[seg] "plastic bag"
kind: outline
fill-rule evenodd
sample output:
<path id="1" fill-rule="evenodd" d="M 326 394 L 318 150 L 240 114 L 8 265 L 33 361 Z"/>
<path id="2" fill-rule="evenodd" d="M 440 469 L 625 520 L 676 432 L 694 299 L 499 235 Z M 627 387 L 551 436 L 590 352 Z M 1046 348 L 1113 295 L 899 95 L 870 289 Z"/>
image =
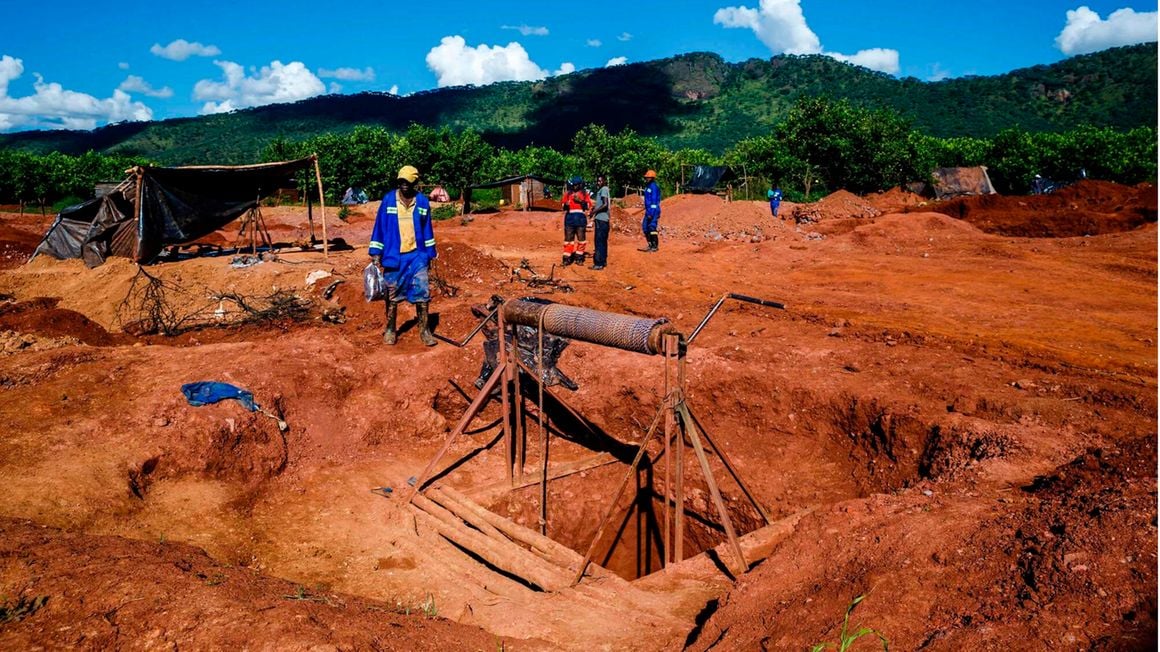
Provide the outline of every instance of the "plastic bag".
<path id="1" fill-rule="evenodd" d="M 385 300 L 387 289 L 380 268 L 372 261 L 364 270 L 364 292 L 367 302 L 379 300 Z"/>

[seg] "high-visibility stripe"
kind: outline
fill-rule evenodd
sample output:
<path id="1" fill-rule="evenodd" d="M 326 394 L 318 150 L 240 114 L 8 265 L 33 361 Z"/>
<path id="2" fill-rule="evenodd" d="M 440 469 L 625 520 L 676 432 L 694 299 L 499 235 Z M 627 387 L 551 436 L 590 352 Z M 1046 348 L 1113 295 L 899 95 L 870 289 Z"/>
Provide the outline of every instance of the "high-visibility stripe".
<path id="1" fill-rule="evenodd" d="M 399 212 L 398 211 L 397 207 L 387 207 L 387 210 L 386 208 L 388 214 L 396 214 Z"/>
<path id="2" fill-rule="evenodd" d="M 436 242 L 434 238 L 425 241 L 425 246 L 430 247 L 436 246 Z"/>
<path id="3" fill-rule="evenodd" d="M 658 208 L 658 205 L 654 204 L 649 206 L 651 208 Z"/>
<path id="4" fill-rule="evenodd" d="M 376 248 L 381 249 L 384 247 L 383 243 L 375 241 L 370 241 L 369 246 L 369 248 Z"/>

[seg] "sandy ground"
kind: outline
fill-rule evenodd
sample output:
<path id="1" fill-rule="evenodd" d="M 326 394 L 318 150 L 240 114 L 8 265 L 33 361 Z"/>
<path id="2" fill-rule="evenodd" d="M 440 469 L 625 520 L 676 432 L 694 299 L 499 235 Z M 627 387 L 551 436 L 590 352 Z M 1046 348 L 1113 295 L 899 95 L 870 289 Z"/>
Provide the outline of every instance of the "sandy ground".
<path id="1" fill-rule="evenodd" d="M 440 257 L 434 266 L 437 333 L 459 340 L 477 324 L 470 308 L 493 296 L 531 296 L 618 313 L 667 317 L 687 335 L 726 291 L 785 302 L 785 312 L 729 301 L 688 349 L 688 402 L 771 518 L 766 526 L 729 479 L 720 485 L 743 536 L 750 569 L 735 579 L 719 563 L 724 538 L 700 476 L 690 476 L 688 560 L 635 579 L 630 526 L 598 559 L 608 567 L 573 587 L 543 592 L 463 551 L 400 499 L 464 413 L 483 359 L 481 345 L 423 347 L 408 321 L 395 348 L 381 345 L 382 306 L 362 300 L 361 278 L 374 204 L 328 224 L 329 234 L 354 246 L 329 254 L 285 250 L 276 261 L 234 268 L 229 255 L 150 265 L 180 323 L 175 335 L 150 334 L 137 293 L 146 279 L 125 259 L 87 270 L 79 261 L 24 260 L 47 223 L 38 215 L 0 214 L 0 511 L 0 648 L 521 649 L 798 649 L 837 639 L 847 605 L 864 595 L 850 622 L 885 635 L 893 649 L 1154 649 L 1156 642 L 1157 237 L 1155 188 L 1084 182 L 1048 198 L 983 197 L 934 204 L 898 190 L 863 198 L 841 192 L 811 205 L 782 204 L 782 219 L 772 219 L 765 204 L 686 195 L 664 200 L 660 253 L 639 253 L 639 206 L 616 210 L 608 269 L 557 268 L 554 275 L 572 291 L 530 287 L 511 275 L 523 260 L 545 275 L 561 256 L 558 214 L 499 213 L 437 223 Z M 547 536 L 582 554 L 661 398 L 662 359 L 574 342 L 559 363 L 580 389 L 560 394 L 606 436 L 597 451 L 620 460 L 549 482 Z M 447 458 L 462 462 L 439 479 L 504 517 L 535 527 L 539 487 L 509 490 L 502 467 L 497 406 L 492 402 Z M 191 408 L 178 388 L 199 379 L 236 383 L 289 423 L 288 431 L 232 402 Z M 304 208 L 263 209 L 275 241 L 293 243 L 309 236 Z M 563 422 L 550 454 L 554 465 L 584 467 L 595 451 Z M 302 298 L 307 314 L 247 323 L 235 296 L 260 309 L 286 295 Z M 528 471 L 538 468 L 538 439 L 532 438 Z M 320 270 L 330 275 L 307 287 L 307 275 Z"/>

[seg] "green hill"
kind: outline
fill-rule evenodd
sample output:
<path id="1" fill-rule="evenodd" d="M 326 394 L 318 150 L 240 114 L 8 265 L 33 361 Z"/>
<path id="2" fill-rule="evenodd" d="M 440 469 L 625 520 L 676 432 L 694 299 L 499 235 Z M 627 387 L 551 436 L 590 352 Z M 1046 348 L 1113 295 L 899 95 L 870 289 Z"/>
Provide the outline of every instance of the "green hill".
<path id="1" fill-rule="evenodd" d="M 575 131 L 590 123 L 602 124 L 614 133 L 626 127 L 655 138 L 670 148 L 697 147 L 720 152 L 742 138 L 766 133 L 800 97 L 824 95 L 847 99 L 859 105 L 893 107 L 912 119 L 916 127 L 932 135 L 988 137 L 1009 126 L 1034 131 L 1062 131 L 1084 124 L 1124 129 L 1157 123 L 1157 45 L 1153 43 L 1107 50 L 995 76 L 958 78 L 935 82 L 896 78 L 821 56 L 784 56 L 731 64 L 712 53 L 694 53 L 656 61 L 579 72 L 536 82 L 504 82 L 486 86 L 439 89 L 402 97 L 379 93 L 322 96 L 290 104 L 269 105 L 226 114 L 143 123 L 122 123 L 87 132 L 67 131 L 28 132 L 0 135 L 0 146 L 42 153 L 53 151 L 76 154 L 91 150 L 111 154 L 144 156 L 169 164 L 253 162 L 271 138 L 301 139 L 327 132 L 346 132 L 363 123 L 401 131 L 411 123 L 477 130 L 494 144 L 512 147 L 534 144 L 567 149 Z"/>

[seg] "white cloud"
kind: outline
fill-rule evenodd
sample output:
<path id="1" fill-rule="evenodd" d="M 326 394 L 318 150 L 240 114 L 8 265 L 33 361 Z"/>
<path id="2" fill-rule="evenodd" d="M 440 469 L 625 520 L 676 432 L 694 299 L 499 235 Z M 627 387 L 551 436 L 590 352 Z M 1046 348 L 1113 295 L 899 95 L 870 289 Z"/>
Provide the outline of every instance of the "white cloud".
<path id="1" fill-rule="evenodd" d="M 183 39 L 177 39 L 165 46 L 156 43 L 151 47 L 150 52 L 159 57 L 175 61 L 183 61 L 192 56 L 199 56 L 208 57 L 217 56 L 222 53 L 216 45 L 204 45 L 198 42 L 189 42 Z"/>
<path id="2" fill-rule="evenodd" d="M 131 120 L 136 121 L 152 119 L 152 110 L 142 103 L 133 101 L 129 95 L 121 90 L 114 90 L 110 98 L 100 99 L 84 93 L 66 90 L 59 83 L 48 83 L 39 75 L 35 75 L 34 95 L 22 97 L 9 97 L 9 82 L 20 77 L 24 71 L 23 61 L 4 54 L 0 59 L 0 131 L 41 128 L 54 129 L 93 129 L 101 124 Z"/>
<path id="3" fill-rule="evenodd" d="M 871 48 L 873 49 L 862 50 L 852 55 L 846 55 L 838 53 L 826 52 L 822 53 L 837 60 L 850 63 L 890 74 L 898 74 L 900 70 L 899 55 L 897 50 L 881 48 Z"/>
<path id="4" fill-rule="evenodd" d="M 1066 11 L 1066 25 L 1055 40 L 1056 47 L 1067 55 L 1083 54 L 1113 47 L 1153 41 L 1157 40 L 1157 28 L 1158 12 L 1137 12 L 1129 8 L 1120 9 L 1111 13 L 1105 21 L 1100 15 L 1086 6 L 1081 6 L 1077 9 Z"/>
<path id="5" fill-rule="evenodd" d="M 597 48 L 602 46 L 602 41 L 598 39 L 588 39 L 585 44 L 589 47 Z"/>
<path id="6" fill-rule="evenodd" d="M 344 67 L 334 69 L 318 68 L 318 76 L 321 78 L 332 78 L 344 81 L 375 81 L 375 72 L 373 68 L 367 67 L 361 70 L 356 68 Z"/>
<path id="7" fill-rule="evenodd" d="M 141 77 L 136 75 L 130 75 L 120 84 L 119 89 L 128 93 L 138 93 L 157 98 L 171 98 L 174 94 L 173 90 L 167 86 L 157 89 L 153 88 L 150 84 Z"/>
<path id="8" fill-rule="evenodd" d="M 328 93 L 333 94 L 338 94 L 342 92 L 343 86 L 337 82 L 330 82 L 328 86 Z"/>
<path id="9" fill-rule="evenodd" d="M 900 71 L 899 54 L 896 50 L 881 48 L 866 49 L 851 55 L 824 50 L 819 38 L 808 25 L 803 13 L 800 0 L 760 0 L 758 9 L 742 6 L 721 7 L 714 13 L 713 22 L 726 28 L 738 28 L 749 29 L 775 54 L 820 54 L 895 75 Z"/>
<path id="10" fill-rule="evenodd" d="M 630 33 L 626 32 L 622 32 L 618 37 L 617 35 L 617 40 L 624 42 L 631 40 L 634 36 Z"/>
<path id="11" fill-rule="evenodd" d="M 205 102 L 201 110 L 202 114 L 221 113 L 249 107 L 285 102 L 293 102 L 326 93 L 326 86 L 301 62 L 295 60 L 285 65 L 276 60 L 258 70 L 251 68 L 249 77 L 241 65 L 228 61 L 213 62 L 222 69 L 224 79 L 220 81 L 202 79 L 195 84 L 193 93 L 194 99 Z"/>
<path id="12" fill-rule="evenodd" d="M 605 65 L 605 67 L 610 67 L 624 65 L 627 63 L 627 57 L 623 56 L 620 56 L 609 59 Z"/>
<path id="13" fill-rule="evenodd" d="M 399 88 L 397 84 L 394 84 L 389 88 L 387 92 L 392 95 L 398 95 Z"/>
<path id="14" fill-rule="evenodd" d="M 118 63 L 118 68 L 122 70 L 127 70 L 130 68 L 130 64 L 126 62 L 122 62 Z"/>
<path id="15" fill-rule="evenodd" d="M 943 69 L 940 63 L 937 62 L 933 64 L 931 72 L 927 79 L 927 81 L 935 82 L 945 80 L 951 76 L 950 71 Z"/>
<path id="16" fill-rule="evenodd" d="M 505 46 L 491 46 L 484 44 L 473 47 L 467 45 L 462 36 L 443 36 L 439 45 L 432 48 L 425 57 L 429 69 L 436 74 L 438 87 L 462 85 L 482 85 L 500 81 L 527 81 L 541 79 L 552 74 L 566 74 L 575 70 L 575 66 L 567 61 L 554 73 L 549 73 L 531 60 L 526 50 L 517 42 L 512 42 Z"/>
<path id="17" fill-rule="evenodd" d="M 501 26 L 501 29 L 508 30 L 517 30 L 524 36 L 545 36 L 549 35 L 549 31 L 547 27 L 541 26 L 531 26 L 524 24 L 516 26 L 508 25 Z"/>

